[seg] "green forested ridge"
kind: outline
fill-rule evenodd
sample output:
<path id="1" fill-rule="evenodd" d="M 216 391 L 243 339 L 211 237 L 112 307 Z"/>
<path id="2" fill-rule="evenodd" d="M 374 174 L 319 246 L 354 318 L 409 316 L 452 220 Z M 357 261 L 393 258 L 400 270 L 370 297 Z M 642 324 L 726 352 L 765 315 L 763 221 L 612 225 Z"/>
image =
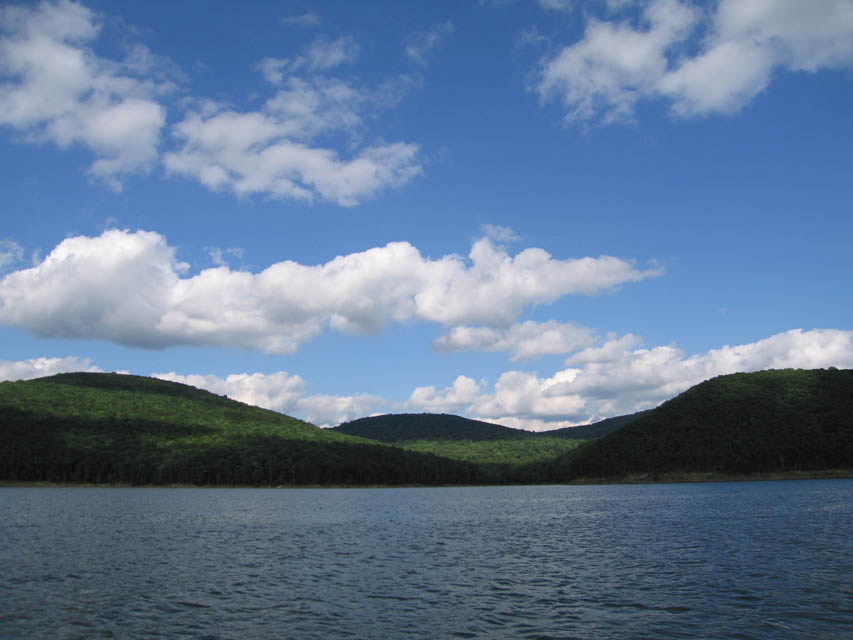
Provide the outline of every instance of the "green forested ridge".
<path id="1" fill-rule="evenodd" d="M 253 407 L 185 385 L 136 376 L 82 373 L 64 374 L 36 380 L 0 383 L 0 480 L 140 484 L 271 485 L 469 484 L 527 482 L 564 482 L 578 479 L 702 472 L 741 474 L 853 469 L 853 370 L 773 371 L 717 377 L 692 388 L 654 410 L 557 432 L 533 433 L 447 415 L 413 414 L 367 418 L 324 430 L 285 415 Z M 604 430 L 609 434 L 587 442 L 566 437 L 569 432 L 589 438 Z"/>
<path id="2" fill-rule="evenodd" d="M 607 477 L 652 474 L 706 472 L 730 474 L 778 473 L 853 468 L 853 370 L 776 370 L 721 376 L 695 386 L 618 430 L 558 458 L 547 475 L 550 480 L 560 482 L 586 477 Z"/>
<path id="3" fill-rule="evenodd" d="M 552 436 L 553 432 L 537 433 L 465 418 L 453 415 L 421 413 L 417 414 L 390 414 L 363 418 L 342 424 L 332 430 L 390 443 L 407 450 L 428 453 L 451 459 L 493 465 L 517 465 L 549 460 L 576 447 L 581 441 L 568 438 L 564 435 Z"/>
<path id="4" fill-rule="evenodd" d="M 0 382 L 0 480 L 150 484 L 303 484 L 448 483 L 481 481 L 476 466 L 411 452 L 316 427 L 282 414 L 253 407 L 187 386 L 144 377 L 109 374 L 74 373 L 21 382 Z"/>

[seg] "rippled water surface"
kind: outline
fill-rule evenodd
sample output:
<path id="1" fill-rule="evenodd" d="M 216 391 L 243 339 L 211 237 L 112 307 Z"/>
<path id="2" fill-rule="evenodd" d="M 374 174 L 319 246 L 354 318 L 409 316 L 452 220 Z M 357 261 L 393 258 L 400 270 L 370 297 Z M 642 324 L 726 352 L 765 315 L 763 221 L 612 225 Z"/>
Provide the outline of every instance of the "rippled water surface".
<path id="1" fill-rule="evenodd" d="M 0 489 L 0 638 L 686 638 L 853 638 L 853 480 L 661 485 L 305 490 L 207 489 Z"/>

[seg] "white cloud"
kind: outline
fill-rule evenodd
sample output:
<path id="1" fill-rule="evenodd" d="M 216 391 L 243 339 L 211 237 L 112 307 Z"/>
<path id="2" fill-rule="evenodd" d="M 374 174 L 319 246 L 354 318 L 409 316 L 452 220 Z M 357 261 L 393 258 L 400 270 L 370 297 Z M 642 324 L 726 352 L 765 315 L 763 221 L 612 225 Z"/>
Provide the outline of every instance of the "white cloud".
<path id="1" fill-rule="evenodd" d="M 574 0 L 538 0 L 539 4 L 545 9 L 557 11 L 567 11 L 573 9 L 575 4 Z"/>
<path id="2" fill-rule="evenodd" d="M 355 60 L 359 51 L 359 47 L 356 41 L 350 37 L 344 37 L 330 42 L 322 39 L 315 40 L 305 51 L 303 55 L 292 58 L 283 58 L 265 57 L 258 63 L 257 68 L 268 82 L 274 86 L 278 86 L 284 83 L 286 77 L 300 71 L 318 72 L 327 70 Z"/>
<path id="3" fill-rule="evenodd" d="M 152 81 L 154 58 L 140 54 L 140 49 L 132 49 L 127 60 L 121 63 L 100 58 L 93 53 L 90 45 L 100 31 L 96 16 L 82 5 L 66 0 L 43 2 L 34 7 L 7 6 L 0 11 L 0 73 L 3 79 L 0 89 L 0 124 L 11 127 L 33 142 L 52 142 L 64 148 L 79 143 L 91 148 L 96 157 L 90 169 L 91 174 L 119 191 L 122 177 L 131 173 L 149 170 L 157 159 L 161 130 L 165 122 L 165 109 L 154 99 L 157 94 L 168 89 L 172 84 Z M 141 73 L 149 79 L 134 77 Z"/>
<path id="4" fill-rule="evenodd" d="M 232 256 L 241 260 L 245 251 L 241 248 L 228 248 L 224 250 L 218 247 L 205 247 L 213 263 L 218 266 L 228 266 L 227 256 Z"/>
<path id="5" fill-rule="evenodd" d="M 10 265 L 20 262 L 23 258 L 23 248 L 12 240 L 5 239 L 0 241 L 0 270 L 1 270 Z"/>
<path id="6" fill-rule="evenodd" d="M 212 190 L 228 189 L 239 195 L 261 194 L 272 197 L 311 201 L 317 197 L 346 206 L 353 206 L 385 188 L 404 184 L 420 173 L 421 169 L 415 160 L 420 147 L 410 143 L 386 143 L 364 148 L 349 159 L 341 159 L 336 151 L 311 144 L 318 135 L 334 131 L 352 132 L 362 124 L 361 112 L 375 102 L 372 96 L 341 81 L 320 78 L 308 79 L 289 77 L 285 80 L 278 61 L 267 59 L 260 65 L 268 79 L 283 86 L 259 111 L 239 112 L 206 102 L 173 127 L 173 135 L 183 142 L 182 149 L 164 154 L 164 164 L 168 171 L 196 178 Z"/>
<path id="7" fill-rule="evenodd" d="M 635 348 L 640 340 L 635 336 L 612 337 L 603 346 L 586 348 L 566 360 L 570 367 L 543 378 L 532 372 L 510 371 L 502 374 L 490 392 L 481 385 L 461 399 L 453 387 L 438 392 L 432 387 L 415 389 L 409 400 L 408 406 L 433 411 L 451 410 L 468 416 L 519 428 L 546 430 L 630 413 L 655 406 L 696 384 L 718 375 L 767 369 L 802 368 L 853 367 L 853 331 L 827 329 L 806 331 L 796 329 L 748 344 L 727 346 L 690 356 L 674 346 L 660 346 L 649 349 Z"/>
<path id="8" fill-rule="evenodd" d="M 698 19 L 698 11 L 675 0 L 656 0 L 642 12 L 646 29 L 636 29 L 627 22 L 613 23 L 591 19 L 582 41 L 566 48 L 545 63 L 538 90 L 544 101 L 559 97 L 567 110 L 566 121 L 590 119 L 600 114 L 605 122 L 631 119 L 636 102 L 654 91 L 655 86 L 667 69 L 667 49 L 687 36 Z"/>
<path id="9" fill-rule="evenodd" d="M 453 24 L 449 20 L 440 24 L 431 30 L 413 35 L 408 40 L 405 48 L 405 52 L 408 57 L 419 65 L 426 66 L 428 54 L 437 47 L 447 38 L 453 33 Z"/>
<path id="10" fill-rule="evenodd" d="M 291 64 L 290 59 L 285 59 L 269 57 L 265 57 L 257 66 L 257 70 L 261 72 L 267 82 L 275 86 L 281 85 L 285 78 L 285 73 Z"/>
<path id="11" fill-rule="evenodd" d="M 25 380 L 54 375 L 60 373 L 84 371 L 89 372 L 101 372 L 99 368 L 93 365 L 89 359 L 82 359 L 75 357 L 57 358 L 41 357 L 22 361 L 14 361 L 0 360 L 0 381 L 8 381 Z"/>
<path id="12" fill-rule="evenodd" d="M 332 426 L 373 413 L 384 402 L 381 398 L 366 394 L 357 394 L 352 396 L 306 395 L 307 383 L 299 376 L 282 371 L 273 373 L 233 374 L 223 378 L 213 375 L 162 373 L 153 373 L 153 377 L 194 386 L 250 405 L 268 409 L 300 418 L 319 426 Z"/>
<path id="13" fill-rule="evenodd" d="M 489 224 L 482 225 L 482 230 L 485 237 L 494 242 L 500 244 L 511 244 L 521 240 L 520 236 L 517 235 L 513 229 L 505 226 Z"/>
<path id="14" fill-rule="evenodd" d="M 475 242 L 467 260 L 453 254 L 437 259 L 424 258 L 413 245 L 401 241 L 336 258 L 324 264 L 309 266 L 290 261 L 275 263 L 258 274 L 218 266 L 186 278 L 187 265 L 180 262 L 164 237 L 154 232 L 110 230 L 95 238 L 81 236 L 64 240 L 38 266 L 9 273 L 0 280 L 0 323 L 21 328 L 37 336 L 107 340 L 132 347 L 161 348 L 173 345 L 237 346 L 274 353 L 291 353 L 327 328 L 356 335 L 380 332 L 389 322 L 425 321 L 455 327 L 471 324 L 509 328 L 526 307 L 551 303 L 567 295 L 592 295 L 661 274 L 657 269 L 642 270 L 614 256 L 557 260 L 541 249 L 528 248 L 512 256 L 485 239 Z M 506 333 L 519 357 L 543 349 L 541 326 L 529 325 Z M 566 327 L 544 325 L 545 330 L 567 331 Z M 558 341 L 572 338 L 566 333 Z"/>
<path id="15" fill-rule="evenodd" d="M 461 411 L 477 399 L 481 392 L 482 384 L 466 376 L 458 376 L 451 386 L 439 391 L 433 386 L 418 387 L 412 393 L 406 404 L 407 407 L 416 407 L 421 410 L 430 412 L 453 413 Z"/>
<path id="16" fill-rule="evenodd" d="M 592 331 L 584 327 L 552 321 L 542 323 L 527 321 L 507 328 L 457 326 L 433 341 L 433 347 L 439 351 L 467 351 L 512 352 L 511 361 L 531 361 L 544 355 L 569 353 L 591 345 L 596 341 Z"/>
<path id="17" fill-rule="evenodd" d="M 313 27 L 319 25 L 321 21 L 321 19 L 318 14 L 311 12 L 306 12 L 306 13 L 282 18 L 281 22 L 286 25 L 292 25 L 300 27 Z"/>
<path id="18" fill-rule="evenodd" d="M 544 101 L 559 99 L 566 110 L 566 122 L 597 120 L 608 122 L 632 120 L 637 102 L 665 97 L 672 101 L 672 112 L 681 117 L 692 117 L 715 113 L 735 113 L 769 85 L 775 70 L 813 71 L 853 66 L 853 5 L 847 0 L 821 0 L 812 4 L 796 0 L 722 0 L 705 14 L 681 0 L 653 0 L 646 4 L 638 27 L 628 21 L 603 21 L 590 18 L 583 39 L 545 60 L 536 89 Z"/>
<path id="19" fill-rule="evenodd" d="M 310 46 L 306 55 L 306 63 L 310 71 L 317 71 L 326 70 L 343 64 L 352 62 L 358 55 L 359 47 L 355 40 L 350 37 L 343 37 L 331 42 L 319 39 Z"/>

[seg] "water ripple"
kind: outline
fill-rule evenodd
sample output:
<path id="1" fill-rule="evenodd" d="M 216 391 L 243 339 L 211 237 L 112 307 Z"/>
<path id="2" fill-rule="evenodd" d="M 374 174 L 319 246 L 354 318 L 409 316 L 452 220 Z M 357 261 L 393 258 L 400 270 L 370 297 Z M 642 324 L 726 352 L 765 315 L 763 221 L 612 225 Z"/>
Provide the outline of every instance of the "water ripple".
<path id="1" fill-rule="evenodd" d="M 846 534 L 853 529 L 853 481 L 801 482 L 611 487 L 529 487 L 374 490 L 204 490 L 0 489 L 0 508 L 7 516 L 0 524 L 0 638 L 274 638 L 754 638 L 853 638 L 853 553 Z"/>

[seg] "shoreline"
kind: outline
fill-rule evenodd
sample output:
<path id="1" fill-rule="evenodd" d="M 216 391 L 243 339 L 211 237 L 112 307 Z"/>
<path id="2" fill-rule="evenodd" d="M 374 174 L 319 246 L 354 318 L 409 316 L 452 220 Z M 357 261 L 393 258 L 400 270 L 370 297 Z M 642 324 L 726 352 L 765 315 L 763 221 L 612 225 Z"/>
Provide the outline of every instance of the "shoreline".
<path id="1" fill-rule="evenodd" d="M 459 485 L 397 485 L 391 484 L 351 485 L 199 485 L 178 483 L 159 485 L 141 485 L 100 483 L 0 480 L 0 488 L 103 488 L 212 489 L 338 489 L 351 488 L 355 489 L 374 488 L 427 488 L 450 487 L 563 485 L 570 486 L 642 484 L 706 483 L 723 482 L 744 482 L 825 479 L 853 479 L 853 469 L 832 469 L 826 470 L 745 474 L 734 474 L 715 472 L 687 472 L 652 474 L 638 474 L 626 476 L 599 478 L 580 478 L 571 482 L 553 483 L 483 484 Z"/>

